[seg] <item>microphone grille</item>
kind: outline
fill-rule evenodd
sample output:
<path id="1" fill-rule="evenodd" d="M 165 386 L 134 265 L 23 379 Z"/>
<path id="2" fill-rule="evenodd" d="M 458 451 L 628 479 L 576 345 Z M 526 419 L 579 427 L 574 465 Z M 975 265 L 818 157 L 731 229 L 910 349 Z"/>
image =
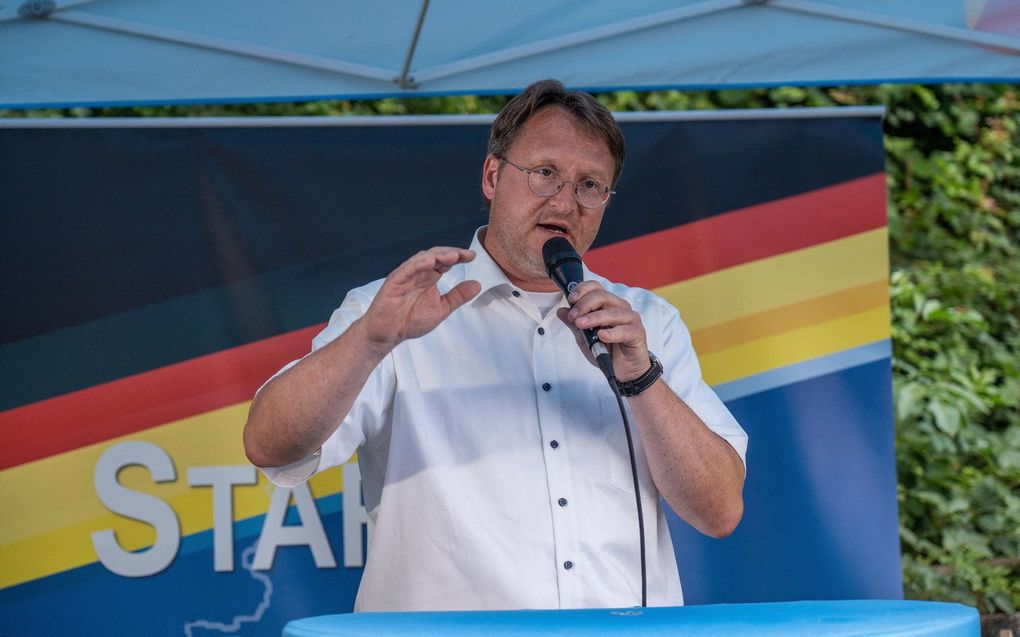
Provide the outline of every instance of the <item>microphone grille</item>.
<path id="1" fill-rule="evenodd" d="M 554 237 L 545 242 L 542 249 L 544 263 L 548 272 L 552 272 L 557 266 L 565 261 L 575 261 L 580 262 L 581 260 L 576 251 L 566 238 L 562 237 Z"/>

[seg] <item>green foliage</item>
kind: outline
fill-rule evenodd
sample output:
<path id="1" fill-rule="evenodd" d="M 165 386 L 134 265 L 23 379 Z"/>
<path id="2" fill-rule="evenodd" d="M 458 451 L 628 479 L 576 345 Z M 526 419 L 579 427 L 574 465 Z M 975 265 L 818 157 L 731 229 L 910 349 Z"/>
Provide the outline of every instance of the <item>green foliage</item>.
<path id="1" fill-rule="evenodd" d="M 307 102 L 281 102 L 269 103 L 154 106 L 86 108 L 18 110 L 0 110 L 0 117 L 201 117 L 351 116 L 496 113 L 509 98 L 505 96 L 459 96 L 398 99 L 392 98 L 373 100 L 327 100 Z"/>
<path id="2" fill-rule="evenodd" d="M 893 271 L 891 281 L 899 494 L 905 585 L 909 597 L 962 601 L 988 611 L 1015 612 L 1020 605 L 1020 100 L 1016 87 L 947 86 L 943 87 L 897 87 L 889 107 L 886 142 Z"/>
<path id="3" fill-rule="evenodd" d="M 1020 87 L 979 85 L 885 85 L 865 87 L 783 87 L 757 90 L 616 92 L 598 95 L 600 101 L 616 111 L 679 110 L 884 104 L 891 245 L 891 291 L 894 388 L 898 482 L 904 579 L 907 597 L 959 601 L 987 611 L 1015 612 L 1020 605 Z M 461 97 L 232 105 L 119 108 L 0 112 L 1 117 L 374 115 L 494 113 L 506 102 L 504 96 Z"/>

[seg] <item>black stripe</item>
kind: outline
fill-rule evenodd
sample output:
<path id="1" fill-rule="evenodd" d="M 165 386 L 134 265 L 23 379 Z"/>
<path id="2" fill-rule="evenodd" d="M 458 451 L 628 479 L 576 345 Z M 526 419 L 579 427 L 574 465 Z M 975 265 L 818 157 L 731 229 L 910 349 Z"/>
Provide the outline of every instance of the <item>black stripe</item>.
<path id="1" fill-rule="evenodd" d="M 753 205 L 841 183 L 848 180 L 884 171 L 881 123 L 877 118 L 862 118 L 739 121 L 714 121 L 628 124 L 624 128 L 628 145 L 628 156 L 616 195 L 606 212 L 596 247 Z"/>
<path id="2" fill-rule="evenodd" d="M 0 371 L 5 379 L 0 408 L 12 407 L 324 321 L 349 288 L 382 276 L 413 252 L 436 244 L 467 245 L 473 229 L 486 221 L 479 185 L 487 126 L 157 129 L 0 129 L 0 192 L 4 198 L 2 268 L 3 318 Z M 724 212 L 882 171 L 881 130 L 876 118 L 849 119 L 625 123 L 629 157 L 615 198 L 606 213 L 597 246 L 619 241 Z"/>

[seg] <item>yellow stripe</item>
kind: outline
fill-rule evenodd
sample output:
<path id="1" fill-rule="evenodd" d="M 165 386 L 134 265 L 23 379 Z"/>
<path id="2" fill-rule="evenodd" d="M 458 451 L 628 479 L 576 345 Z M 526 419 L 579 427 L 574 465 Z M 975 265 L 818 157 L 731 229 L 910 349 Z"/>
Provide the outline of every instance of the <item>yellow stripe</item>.
<path id="1" fill-rule="evenodd" d="M 682 318 L 690 330 L 695 331 L 765 311 L 801 302 L 888 278 L 888 248 L 887 229 L 882 228 L 826 243 L 737 266 L 660 288 L 655 291 L 681 310 Z"/>
<path id="2" fill-rule="evenodd" d="M 700 357 L 704 378 L 709 384 L 714 385 L 746 377 L 772 369 L 889 338 L 890 334 L 890 312 L 887 305 L 877 308 L 748 342 Z"/>
<path id="3" fill-rule="evenodd" d="M 852 289 L 873 285 L 887 277 L 887 231 L 881 229 L 739 266 L 661 288 L 658 292 L 681 309 L 687 325 L 710 344 L 701 359 L 706 381 L 716 384 L 889 337 L 889 312 L 886 306 L 808 325 L 810 319 L 823 319 L 833 313 L 818 296 L 845 301 L 839 312 L 852 307 Z M 171 456 L 177 469 L 176 482 L 153 485 L 147 471 L 139 467 L 124 468 L 119 479 L 127 487 L 155 495 L 170 504 L 178 514 L 185 536 L 212 528 L 212 489 L 187 487 L 187 467 L 247 464 L 239 441 L 248 407 L 247 402 L 51 457 L 0 472 L 0 490 L 7 513 L 0 528 L 0 588 L 96 561 L 89 534 L 95 530 L 113 529 L 124 547 L 130 550 L 148 546 L 154 539 L 151 526 L 111 514 L 97 499 L 92 485 L 94 468 L 101 453 L 113 444 L 128 440 L 146 440 L 159 446 Z M 263 514 L 268 506 L 268 485 L 261 477 L 258 485 L 234 488 L 235 520 Z M 342 490 L 339 470 L 320 474 L 312 483 L 313 494 L 319 498 Z M 742 321 L 763 337 L 740 343 L 720 335 Z M 797 315 L 796 307 L 809 310 L 793 330 L 779 331 L 783 324 L 777 317 Z"/>
<path id="4" fill-rule="evenodd" d="M 113 529 L 124 549 L 133 550 L 149 546 L 155 539 L 154 530 L 149 525 L 113 514 L 101 504 L 94 491 L 93 472 L 100 455 L 110 446 L 128 440 L 140 440 L 154 443 L 168 453 L 176 468 L 177 478 L 174 482 L 154 484 L 147 470 L 137 466 L 127 467 L 120 472 L 119 481 L 126 487 L 154 495 L 169 503 L 178 515 L 184 536 L 212 528 L 212 489 L 207 487 L 188 487 L 187 469 L 194 466 L 248 465 L 240 440 L 249 404 L 243 403 L 170 423 L 135 434 L 114 439 L 16 467 L 0 472 L 0 487 L 6 513 L 0 529 L 0 588 L 91 563 L 97 560 L 91 541 L 92 531 Z M 272 486 L 259 474 L 259 484 L 233 487 L 234 520 L 265 514 Z M 342 491 L 342 474 L 338 468 L 316 476 L 309 485 L 316 499 Z"/>
<path id="5" fill-rule="evenodd" d="M 752 341 L 856 313 L 888 304 L 888 281 L 884 278 L 872 283 L 832 294 L 770 310 L 702 329 L 692 333 L 695 350 L 701 356 Z"/>

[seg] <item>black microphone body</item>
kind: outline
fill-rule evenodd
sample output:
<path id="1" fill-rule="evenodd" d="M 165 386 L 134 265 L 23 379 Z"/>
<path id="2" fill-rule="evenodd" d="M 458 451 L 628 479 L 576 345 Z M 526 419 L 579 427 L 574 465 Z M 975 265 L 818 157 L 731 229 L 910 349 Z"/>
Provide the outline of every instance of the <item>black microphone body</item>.
<path id="1" fill-rule="evenodd" d="M 582 261 L 573 246 L 563 237 L 552 237 L 543 246 L 543 257 L 546 269 L 550 277 L 567 297 L 584 279 Z M 615 384 L 615 373 L 613 369 L 611 357 L 605 345 L 598 338 L 596 330 L 592 329 L 583 329 L 582 333 L 600 368 L 610 382 Z"/>

